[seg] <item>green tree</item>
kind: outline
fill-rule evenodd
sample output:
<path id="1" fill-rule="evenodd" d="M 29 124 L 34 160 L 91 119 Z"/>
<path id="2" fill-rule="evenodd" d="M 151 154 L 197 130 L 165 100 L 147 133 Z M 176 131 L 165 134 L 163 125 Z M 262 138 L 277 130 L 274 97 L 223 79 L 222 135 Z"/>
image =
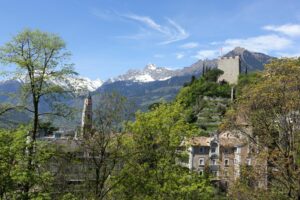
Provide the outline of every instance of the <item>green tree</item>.
<path id="1" fill-rule="evenodd" d="M 204 178 L 193 172 L 191 172 L 186 168 L 181 166 L 178 161 L 181 154 L 178 148 L 185 137 L 192 135 L 195 130 L 190 124 L 186 123 L 182 106 L 178 103 L 172 104 L 161 104 L 150 112 L 144 113 L 137 113 L 136 117 L 136 121 L 128 124 L 128 133 L 126 143 L 128 147 L 123 149 L 123 153 L 127 155 L 127 159 L 122 168 L 121 174 L 126 177 L 113 193 L 120 199 L 209 199 L 212 193 L 212 189 Z"/>
<path id="2" fill-rule="evenodd" d="M 181 89 L 176 98 L 176 100 L 181 102 L 184 106 L 189 107 L 193 105 L 198 101 L 199 97 L 205 97 L 203 96 L 212 97 L 219 97 L 230 98 L 231 88 L 228 83 L 222 84 L 218 83 L 217 81 L 219 76 L 223 73 L 221 70 L 217 69 L 212 69 L 208 71 L 202 76 L 199 79 L 195 80 L 185 87 Z"/>
<path id="3" fill-rule="evenodd" d="M 254 85 L 258 82 L 261 77 L 261 73 L 259 72 L 251 72 L 253 73 L 244 74 L 240 74 L 239 76 L 238 83 L 236 87 L 237 96 L 241 95 L 242 92 L 244 87 L 246 87 L 246 86 L 251 84 Z"/>
<path id="4" fill-rule="evenodd" d="M 48 171 L 47 168 L 48 161 L 54 156 L 55 152 L 53 148 L 46 143 L 40 141 L 36 143 L 36 149 L 38 150 L 32 159 L 36 162 L 33 163 L 34 167 L 38 169 L 33 172 L 28 172 L 27 163 L 28 165 L 28 146 L 29 148 L 28 139 L 28 133 L 31 128 L 25 127 L 21 127 L 15 130 L 0 130 L 0 153 L 1 157 L 0 162 L 0 199 L 22 199 L 26 198 L 35 199 L 50 199 L 52 176 Z M 28 194 L 24 193 L 22 187 L 29 182 L 34 185 L 35 189 Z"/>
<path id="5" fill-rule="evenodd" d="M 86 177 L 88 177 L 84 184 L 83 197 L 90 199 L 108 199 L 110 195 L 122 180 L 126 178 L 125 176 L 117 175 L 124 160 L 122 153 L 123 140 L 124 134 L 123 125 L 123 121 L 128 119 L 130 116 L 130 104 L 128 103 L 126 98 L 116 93 L 105 93 L 100 95 L 95 95 L 94 99 L 96 99 L 96 107 L 94 110 L 95 119 L 93 123 L 94 127 L 90 137 L 86 138 L 83 143 L 83 147 L 82 151 L 87 152 L 89 156 L 85 158 L 84 165 L 86 165 L 85 169 L 88 169 L 84 172 Z"/>
<path id="6" fill-rule="evenodd" d="M 270 196 L 279 199 L 300 199 L 300 172 L 299 168 L 300 162 L 300 131 L 299 127 L 300 123 L 300 116 L 299 112 L 300 108 L 300 59 L 278 59 L 266 65 L 264 70 L 255 81 L 250 81 L 250 84 L 244 86 L 233 110 L 230 110 L 227 121 L 230 127 L 243 131 L 246 122 L 252 128 L 253 132 L 243 132 L 249 137 L 250 141 L 256 144 L 258 151 L 258 156 L 264 157 L 267 163 L 268 174 L 268 189 Z"/>
<path id="7" fill-rule="evenodd" d="M 65 43 L 59 36 L 37 30 L 24 30 L 17 35 L 9 42 L 0 48 L 0 59 L 2 63 L 15 66 L 13 77 L 23 78 L 24 82 L 22 88 L 23 96 L 26 103 L 18 106 L 28 111 L 33 114 L 32 130 L 30 130 L 28 150 L 28 162 L 26 167 L 27 169 L 25 175 L 27 179 L 24 184 L 22 190 L 24 193 L 24 199 L 29 199 L 29 195 L 30 191 L 35 185 L 31 183 L 30 175 L 35 171 L 34 162 L 34 157 L 37 152 L 35 148 L 40 118 L 46 115 L 53 114 L 53 112 L 49 113 L 42 113 L 40 110 L 40 103 L 42 99 L 46 99 L 55 94 L 60 94 L 64 92 L 63 88 L 57 85 L 51 83 L 51 81 L 62 81 L 67 77 L 75 74 L 71 65 L 67 63 L 70 53 L 65 50 Z M 58 104 L 54 104 L 56 109 L 55 114 L 61 114 L 66 111 Z M 5 110 L 10 110 L 10 107 L 5 107 Z"/>
<path id="8" fill-rule="evenodd" d="M 210 69 L 203 75 L 198 79 L 194 80 L 181 89 L 176 98 L 176 101 L 180 103 L 185 109 L 186 117 L 187 121 L 192 124 L 197 125 L 199 129 L 197 135 L 209 135 L 209 133 L 216 131 L 223 118 L 228 104 L 231 91 L 231 86 L 227 83 L 217 83 L 218 78 L 223 72 L 218 69 Z"/>

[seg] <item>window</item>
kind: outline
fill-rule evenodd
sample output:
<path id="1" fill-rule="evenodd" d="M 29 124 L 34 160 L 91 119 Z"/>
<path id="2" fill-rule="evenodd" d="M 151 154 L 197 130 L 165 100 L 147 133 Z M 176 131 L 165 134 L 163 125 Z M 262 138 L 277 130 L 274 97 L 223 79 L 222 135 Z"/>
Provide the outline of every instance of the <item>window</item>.
<path id="1" fill-rule="evenodd" d="M 239 154 L 240 152 L 241 154 L 241 147 L 235 147 L 235 153 Z"/>
<path id="2" fill-rule="evenodd" d="M 246 161 L 246 165 L 250 166 L 251 164 L 251 158 L 248 158 Z"/>
<path id="3" fill-rule="evenodd" d="M 204 171 L 202 170 L 200 170 L 199 173 L 199 175 L 202 175 L 200 176 L 204 175 Z"/>
<path id="4" fill-rule="evenodd" d="M 211 163 L 212 165 L 216 165 L 216 159 L 212 159 Z"/>
<path id="5" fill-rule="evenodd" d="M 199 151 L 200 153 L 204 153 L 205 151 L 204 147 L 200 147 Z"/>
<path id="6" fill-rule="evenodd" d="M 216 152 L 216 148 L 214 147 L 211 148 L 211 153 L 215 153 Z"/>
<path id="7" fill-rule="evenodd" d="M 200 166 L 204 166 L 205 162 L 204 158 L 200 158 L 199 160 L 199 164 Z"/>
<path id="8" fill-rule="evenodd" d="M 225 159 L 224 162 L 225 166 L 229 166 L 229 159 Z"/>

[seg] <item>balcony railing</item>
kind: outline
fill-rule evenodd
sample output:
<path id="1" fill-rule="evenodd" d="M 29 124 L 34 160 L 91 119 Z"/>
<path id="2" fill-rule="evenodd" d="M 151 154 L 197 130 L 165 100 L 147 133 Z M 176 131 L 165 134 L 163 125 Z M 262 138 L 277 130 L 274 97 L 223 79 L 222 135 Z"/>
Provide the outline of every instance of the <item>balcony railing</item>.
<path id="1" fill-rule="evenodd" d="M 220 165 L 218 164 L 210 164 L 209 166 L 211 171 L 218 171 L 220 169 Z"/>

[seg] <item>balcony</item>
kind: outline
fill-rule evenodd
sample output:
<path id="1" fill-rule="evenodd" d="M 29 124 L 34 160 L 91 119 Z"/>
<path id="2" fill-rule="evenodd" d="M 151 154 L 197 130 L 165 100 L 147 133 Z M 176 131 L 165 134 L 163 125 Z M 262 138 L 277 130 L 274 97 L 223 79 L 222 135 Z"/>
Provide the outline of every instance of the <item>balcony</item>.
<path id="1" fill-rule="evenodd" d="M 219 171 L 220 169 L 220 165 L 218 164 L 210 164 L 209 167 L 211 171 Z"/>

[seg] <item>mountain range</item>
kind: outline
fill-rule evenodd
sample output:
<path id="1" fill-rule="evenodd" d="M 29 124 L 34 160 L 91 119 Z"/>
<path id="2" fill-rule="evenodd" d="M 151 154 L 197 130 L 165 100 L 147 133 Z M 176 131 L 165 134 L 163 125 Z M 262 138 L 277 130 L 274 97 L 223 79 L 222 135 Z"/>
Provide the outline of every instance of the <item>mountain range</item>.
<path id="1" fill-rule="evenodd" d="M 122 75 L 103 83 L 104 84 L 93 93 L 97 94 L 98 93 L 115 91 L 127 97 L 131 101 L 137 104 L 137 107 L 144 110 L 152 103 L 159 101 L 163 99 L 168 101 L 174 98 L 184 83 L 189 82 L 192 76 L 198 76 L 201 74 L 204 67 L 214 68 L 217 67 L 217 63 L 218 59 L 213 59 L 209 60 L 199 60 L 195 63 L 187 67 L 181 69 L 173 70 L 162 67 L 157 67 L 153 64 L 149 64 L 141 70 L 130 70 L 126 73 Z M 253 52 L 237 46 L 236 48 L 224 55 L 224 57 L 239 56 L 241 60 L 241 72 L 249 71 L 248 72 L 260 70 L 263 70 L 265 64 L 275 57 L 272 57 L 262 53 Z"/>
<path id="2" fill-rule="evenodd" d="M 125 74 L 120 75 L 114 78 L 111 78 L 104 83 L 104 85 L 111 84 L 115 82 L 126 81 L 145 83 L 156 81 L 164 81 L 169 79 L 173 77 L 188 76 L 196 75 L 201 74 L 204 66 L 206 67 L 213 68 L 217 67 L 217 59 L 213 59 L 209 60 L 199 60 L 195 63 L 189 66 L 180 69 L 176 69 L 176 70 L 164 67 L 158 67 L 154 64 L 150 64 L 146 65 L 143 69 L 139 70 L 133 69 L 128 70 Z M 263 69 L 264 65 L 274 58 L 268 55 L 261 53 L 256 52 L 252 52 L 244 48 L 237 47 L 223 56 L 224 57 L 240 56 L 241 62 L 241 69 L 242 73 L 246 71 L 250 71 L 249 72 Z"/>
<path id="3" fill-rule="evenodd" d="M 88 91 L 95 95 L 106 92 L 115 92 L 119 93 L 135 104 L 136 109 L 146 110 L 149 105 L 162 100 L 169 101 L 173 99 L 184 84 L 185 83 L 190 81 L 192 76 L 200 76 L 204 67 L 214 68 L 217 67 L 217 63 L 218 59 L 212 59 L 210 60 L 199 60 L 195 63 L 189 66 L 174 70 L 164 67 L 158 67 L 153 64 L 149 64 L 140 70 L 129 70 L 124 74 L 108 80 L 104 82 L 98 79 L 96 80 L 91 80 L 87 78 L 72 78 L 68 79 L 63 82 L 57 82 L 53 81 L 53 83 L 65 87 L 74 86 L 79 95 L 75 95 L 76 100 L 74 101 L 78 107 L 83 100 L 84 96 Z M 224 55 L 224 57 L 233 56 L 240 56 L 241 62 L 241 72 L 249 71 L 263 70 L 264 64 L 275 58 L 262 53 L 252 52 L 243 48 L 238 47 Z M 10 80 L 0 82 L 0 103 L 8 101 L 8 97 L 4 94 L 12 93 L 16 93 L 22 83 L 19 81 L 14 81 Z"/>

